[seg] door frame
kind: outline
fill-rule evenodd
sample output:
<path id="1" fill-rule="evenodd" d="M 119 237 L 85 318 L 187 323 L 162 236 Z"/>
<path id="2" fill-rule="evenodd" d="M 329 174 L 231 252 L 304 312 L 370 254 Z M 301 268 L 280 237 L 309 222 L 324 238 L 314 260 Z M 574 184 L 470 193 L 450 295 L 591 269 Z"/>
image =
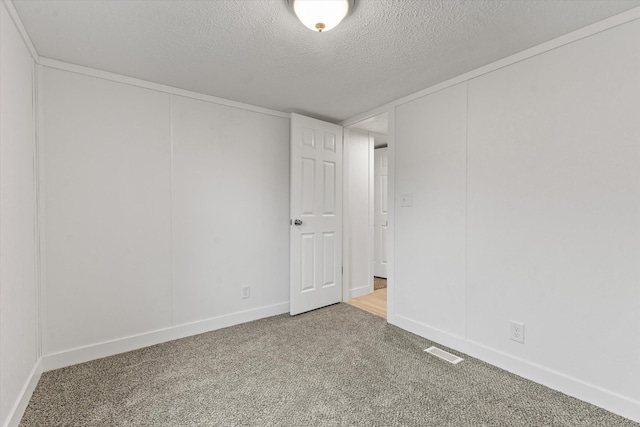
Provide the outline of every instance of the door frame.
<path id="1" fill-rule="evenodd" d="M 361 122 L 382 114 L 387 114 L 388 124 L 387 144 L 388 152 L 388 190 L 387 194 L 389 203 L 388 211 L 387 272 L 387 323 L 395 323 L 395 238 L 395 123 L 395 113 L 396 107 L 392 105 L 387 105 L 344 121 L 341 124 L 345 130 L 352 129 Z M 343 151 L 343 267 L 343 302 L 348 301 L 349 294 L 345 278 L 348 267 L 347 261 L 348 251 L 348 245 L 346 239 L 349 223 L 347 208 L 348 204 L 347 180 L 348 162 L 345 158 L 345 151 Z M 343 132 L 343 150 L 348 143 L 348 132 Z M 374 184 L 371 178 L 370 187 Z M 371 278 L 373 273 L 371 262 Z"/>
<path id="2" fill-rule="evenodd" d="M 350 287 L 351 266 L 348 260 L 348 256 L 351 248 L 349 236 L 351 222 L 349 216 L 349 174 L 351 163 L 348 149 L 350 142 L 349 137 L 353 129 L 364 134 L 366 131 L 358 130 L 353 128 L 345 127 L 343 133 L 343 228 L 343 232 L 342 236 L 343 240 L 343 258 L 342 262 L 343 268 L 342 292 L 343 302 L 347 302 L 351 298 L 350 291 Z M 367 234 L 368 262 L 367 266 L 368 276 L 367 286 L 373 291 L 373 237 L 373 210 L 374 182 L 372 174 L 373 172 L 373 137 L 368 134 L 368 151 L 369 155 L 368 164 L 368 173 L 369 175 L 367 188 L 369 201 L 368 212 L 368 220 L 367 227 L 369 231 Z"/>

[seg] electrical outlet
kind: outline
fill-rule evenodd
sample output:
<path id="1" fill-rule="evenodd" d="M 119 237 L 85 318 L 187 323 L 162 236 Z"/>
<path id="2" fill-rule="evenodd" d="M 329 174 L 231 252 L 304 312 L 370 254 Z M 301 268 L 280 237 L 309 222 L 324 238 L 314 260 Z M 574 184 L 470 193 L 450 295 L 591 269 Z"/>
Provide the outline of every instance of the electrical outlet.
<path id="1" fill-rule="evenodd" d="M 511 321 L 510 322 L 510 331 L 509 338 L 513 341 L 518 342 L 524 344 L 524 324 L 519 322 Z"/>
<path id="2" fill-rule="evenodd" d="M 243 286 L 242 289 L 242 299 L 246 299 L 250 298 L 250 286 Z"/>

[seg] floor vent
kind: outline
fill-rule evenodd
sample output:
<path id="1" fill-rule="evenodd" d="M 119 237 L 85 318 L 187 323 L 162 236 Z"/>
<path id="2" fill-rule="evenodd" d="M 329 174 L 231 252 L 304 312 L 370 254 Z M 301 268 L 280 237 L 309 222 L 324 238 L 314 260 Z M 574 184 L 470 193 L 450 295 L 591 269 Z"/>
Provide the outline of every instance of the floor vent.
<path id="1" fill-rule="evenodd" d="M 444 360 L 453 364 L 456 364 L 464 360 L 459 357 L 445 351 L 434 346 L 431 347 L 424 350 L 424 351 L 434 355 Z"/>

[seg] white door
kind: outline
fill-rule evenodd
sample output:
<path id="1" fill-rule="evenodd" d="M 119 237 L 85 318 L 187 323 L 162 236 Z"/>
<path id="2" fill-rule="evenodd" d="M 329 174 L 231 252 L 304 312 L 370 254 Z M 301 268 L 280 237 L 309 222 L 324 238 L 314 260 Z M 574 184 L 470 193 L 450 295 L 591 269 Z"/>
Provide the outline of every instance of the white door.
<path id="1" fill-rule="evenodd" d="M 388 225 L 388 160 L 387 147 L 374 150 L 374 243 L 374 276 L 383 278 L 387 278 L 387 247 Z"/>
<path id="2" fill-rule="evenodd" d="M 294 315 L 339 302 L 342 296 L 342 159 L 343 127 L 295 114 L 291 115 L 291 199 L 290 206 L 291 214 L 290 251 L 291 272 L 290 283 L 290 314 Z"/>

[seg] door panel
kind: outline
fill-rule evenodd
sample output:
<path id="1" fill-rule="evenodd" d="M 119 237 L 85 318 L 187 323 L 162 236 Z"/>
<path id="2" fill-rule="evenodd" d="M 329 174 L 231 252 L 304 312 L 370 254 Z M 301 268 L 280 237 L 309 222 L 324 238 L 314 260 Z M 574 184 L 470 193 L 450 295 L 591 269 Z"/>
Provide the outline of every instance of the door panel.
<path id="1" fill-rule="evenodd" d="M 324 232 L 323 237 L 323 287 L 334 286 L 336 285 L 336 273 L 335 268 L 337 263 L 335 258 L 336 250 L 336 244 L 335 233 L 331 232 Z"/>
<path id="2" fill-rule="evenodd" d="M 301 158 L 301 168 L 302 172 L 300 177 L 301 181 L 300 195 L 301 203 L 300 216 L 313 216 L 315 213 L 315 160 L 307 158 Z"/>
<path id="3" fill-rule="evenodd" d="M 301 292 L 309 291 L 314 289 L 315 246 L 315 235 L 311 234 L 302 234 L 300 237 L 301 244 L 300 245 L 300 260 L 301 266 L 300 289 Z"/>
<path id="4" fill-rule="evenodd" d="M 336 166 L 334 162 L 326 162 L 326 160 L 323 164 L 324 182 L 324 205 L 323 215 L 335 215 L 336 199 L 336 190 L 335 186 L 336 176 L 335 177 L 336 170 Z"/>
<path id="5" fill-rule="evenodd" d="M 291 277 L 290 313 L 294 315 L 342 301 L 342 150 L 343 132 L 342 127 L 292 113 L 291 124 Z"/>

